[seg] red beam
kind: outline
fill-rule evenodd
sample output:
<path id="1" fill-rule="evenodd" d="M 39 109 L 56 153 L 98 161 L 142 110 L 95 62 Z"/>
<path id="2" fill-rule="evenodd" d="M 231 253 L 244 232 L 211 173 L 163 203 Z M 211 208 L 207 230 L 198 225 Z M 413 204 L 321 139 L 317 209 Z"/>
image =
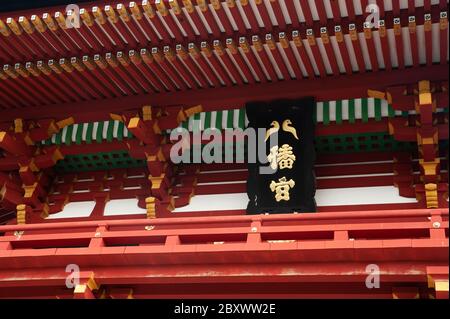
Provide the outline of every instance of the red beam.
<path id="1" fill-rule="evenodd" d="M 23 110 L 16 110 L 12 111 L 6 110 L 2 112 L 2 120 L 10 122 L 19 117 L 26 119 L 41 118 L 44 113 L 63 118 L 69 114 L 76 117 L 80 121 L 88 121 L 109 119 L 109 112 L 118 112 L 149 104 L 156 106 L 178 105 L 187 102 L 191 105 L 202 104 L 205 111 L 227 109 L 231 107 L 240 108 L 244 106 L 246 102 L 254 100 L 272 100 L 278 98 L 299 98 L 303 96 L 314 96 L 319 101 L 324 101 L 357 98 L 367 96 L 367 89 L 378 89 L 383 92 L 387 87 L 414 84 L 424 79 L 435 81 L 448 81 L 448 74 L 446 69 L 439 65 L 434 66 L 392 71 L 383 71 L 347 76 L 347 75 L 319 80 L 312 79 L 299 81 L 295 80 L 284 81 L 275 83 L 265 83 L 243 87 L 227 87 L 171 93 L 153 94 L 141 94 L 134 96 L 122 97 L 97 101 L 90 101 L 74 103 L 67 103 Z"/>

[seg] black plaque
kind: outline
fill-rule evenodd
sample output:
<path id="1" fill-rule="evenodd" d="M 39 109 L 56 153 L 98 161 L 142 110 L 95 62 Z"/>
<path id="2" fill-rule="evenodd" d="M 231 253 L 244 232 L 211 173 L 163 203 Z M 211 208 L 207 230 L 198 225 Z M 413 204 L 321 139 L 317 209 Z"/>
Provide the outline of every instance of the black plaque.
<path id="1" fill-rule="evenodd" d="M 315 153 L 314 141 L 315 127 L 313 116 L 315 109 L 315 102 L 313 98 L 306 98 L 295 100 L 279 100 L 268 102 L 253 102 L 245 105 L 250 128 L 266 128 L 266 137 L 279 137 L 276 143 L 276 138 L 258 142 L 256 152 L 265 153 L 261 148 L 265 147 L 266 162 L 258 158 L 256 163 L 248 163 L 249 174 L 247 185 L 247 192 L 250 200 L 247 209 L 247 214 L 254 214 L 267 213 L 271 214 L 301 212 L 316 212 L 315 192 L 316 188 L 314 171 Z M 274 169 L 271 174 L 263 173 L 271 164 Z M 254 151 L 249 149 L 248 153 Z"/>

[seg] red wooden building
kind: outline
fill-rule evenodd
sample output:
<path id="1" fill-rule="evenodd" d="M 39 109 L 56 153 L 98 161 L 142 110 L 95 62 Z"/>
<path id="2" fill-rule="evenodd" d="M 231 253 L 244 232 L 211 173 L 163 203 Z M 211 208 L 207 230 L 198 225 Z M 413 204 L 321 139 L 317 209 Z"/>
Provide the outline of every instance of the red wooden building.
<path id="1" fill-rule="evenodd" d="M 112 0 L 79 3 L 79 7 L 45 7 L 0 14 L 0 150 L 0 298 L 425 298 L 448 298 L 448 6 L 447 0 L 149 0 L 126 2 Z M 247 164 L 200 164 L 179 165 L 171 164 L 169 132 L 180 126 L 192 131 L 196 120 L 201 122 L 201 129 L 245 128 L 248 123 L 244 107 L 247 101 L 315 97 L 317 202 L 318 212 L 311 214 L 245 215 Z M 380 278 L 380 287 L 369 288 L 366 284 L 371 275 Z M 68 275 L 79 278 L 74 288 L 66 285 Z M 80 269 L 79 275 L 67 272 L 74 265 Z"/>

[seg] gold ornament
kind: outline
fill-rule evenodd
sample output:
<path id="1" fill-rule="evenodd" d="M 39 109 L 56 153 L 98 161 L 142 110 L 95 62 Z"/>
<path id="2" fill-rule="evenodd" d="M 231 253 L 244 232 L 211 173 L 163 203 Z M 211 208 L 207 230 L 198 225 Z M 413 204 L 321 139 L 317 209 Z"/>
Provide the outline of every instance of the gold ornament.
<path id="1" fill-rule="evenodd" d="M 295 128 L 290 126 L 292 124 L 291 120 L 287 119 L 283 122 L 282 127 L 283 131 L 291 133 L 297 140 L 299 140 L 296 129 Z"/>
<path id="2" fill-rule="evenodd" d="M 272 127 L 266 131 L 265 141 L 267 141 L 272 134 L 274 134 L 279 131 L 280 127 L 278 121 L 273 121 L 271 124 Z"/>

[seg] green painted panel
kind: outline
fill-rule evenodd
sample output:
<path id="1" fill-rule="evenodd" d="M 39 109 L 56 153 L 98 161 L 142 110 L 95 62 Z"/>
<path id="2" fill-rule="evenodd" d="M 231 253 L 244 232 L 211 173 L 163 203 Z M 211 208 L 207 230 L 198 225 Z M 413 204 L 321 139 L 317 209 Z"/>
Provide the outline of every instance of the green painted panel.
<path id="1" fill-rule="evenodd" d="M 93 128 L 94 124 L 93 123 L 89 123 L 88 125 L 86 137 L 86 142 L 87 144 L 91 144 L 92 142 Z"/>
<path id="2" fill-rule="evenodd" d="M 130 157 L 127 151 L 118 151 L 116 152 L 106 153 L 86 154 L 65 156 L 64 160 L 59 161 L 55 167 L 57 172 L 79 172 L 84 171 L 105 170 L 121 168 L 141 167 L 145 167 L 146 164 L 144 160 L 137 160 Z"/>
<path id="3" fill-rule="evenodd" d="M 103 132 L 104 122 L 98 122 L 98 125 L 96 135 L 96 141 L 97 143 L 101 143 L 103 139 Z"/>
<path id="4" fill-rule="evenodd" d="M 361 111 L 362 113 L 362 121 L 364 122 L 368 122 L 369 117 L 368 112 L 368 100 L 366 99 L 362 99 Z"/>
<path id="5" fill-rule="evenodd" d="M 227 116 L 227 127 L 225 128 L 233 128 L 234 126 L 234 110 L 229 110 Z"/>
<path id="6" fill-rule="evenodd" d="M 72 137 L 73 131 L 74 126 L 72 125 L 71 125 L 67 127 L 67 130 L 65 136 L 65 144 L 67 145 L 71 145 L 72 141 Z"/>
<path id="7" fill-rule="evenodd" d="M 239 119 L 238 123 L 239 123 L 238 127 L 244 130 L 246 127 L 246 123 L 245 125 L 246 121 L 245 122 L 246 118 L 246 113 L 245 109 L 241 109 L 240 111 L 239 109 Z"/>
<path id="8" fill-rule="evenodd" d="M 323 105 L 323 124 L 325 125 L 329 125 L 330 123 L 330 116 L 329 112 L 330 112 L 329 102 L 324 102 Z"/>
<path id="9" fill-rule="evenodd" d="M 80 124 L 77 129 L 76 136 L 76 144 L 79 145 L 82 143 L 83 132 L 84 126 L 87 124 Z"/>
<path id="10" fill-rule="evenodd" d="M 207 130 L 205 129 L 210 129 L 211 127 L 211 116 L 212 116 L 211 112 L 206 112 L 205 116 L 204 129 Z"/>
<path id="11" fill-rule="evenodd" d="M 63 130 L 62 130 L 56 134 L 55 140 L 55 144 L 57 145 L 61 145 L 62 143 L 62 138 Z"/>
<path id="12" fill-rule="evenodd" d="M 377 121 L 381 121 L 382 119 L 382 104 L 380 99 L 375 99 L 375 120 Z"/>
<path id="13" fill-rule="evenodd" d="M 386 132 L 387 133 L 369 133 L 353 135 L 324 136 L 316 138 L 316 148 L 319 153 L 342 153 L 365 152 L 394 151 L 408 151 L 417 149 L 417 144 L 413 142 L 400 142 L 396 140 Z"/>
<path id="14" fill-rule="evenodd" d="M 353 100 L 349 100 L 348 108 L 349 110 L 349 122 L 351 123 L 355 123 L 355 101 Z"/>
<path id="15" fill-rule="evenodd" d="M 221 112 L 216 112 L 216 122 L 215 127 L 218 129 L 222 129 L 222 119 L 223 113 Z"/>
<path id="16" fill-rule="evenodd" d="M 117 139 L 120 141 L 122 141 L 124 136 L 124 124 L 123 122 L 119 122 L 118 124 Z"/>
<path id="17" fill-rule="evenodd" d="M 342 124 L 342 101 L 336 101 L 336 123 L 338 124 Z"/>
<path id="18" fill-rule="evenodd" d="M 114 134 L 114 121 L 109 121 L 108 123 L 107 136 L 107 140 L 108 142 L 112 142 L 114 138 L 113 136 Z"/>

